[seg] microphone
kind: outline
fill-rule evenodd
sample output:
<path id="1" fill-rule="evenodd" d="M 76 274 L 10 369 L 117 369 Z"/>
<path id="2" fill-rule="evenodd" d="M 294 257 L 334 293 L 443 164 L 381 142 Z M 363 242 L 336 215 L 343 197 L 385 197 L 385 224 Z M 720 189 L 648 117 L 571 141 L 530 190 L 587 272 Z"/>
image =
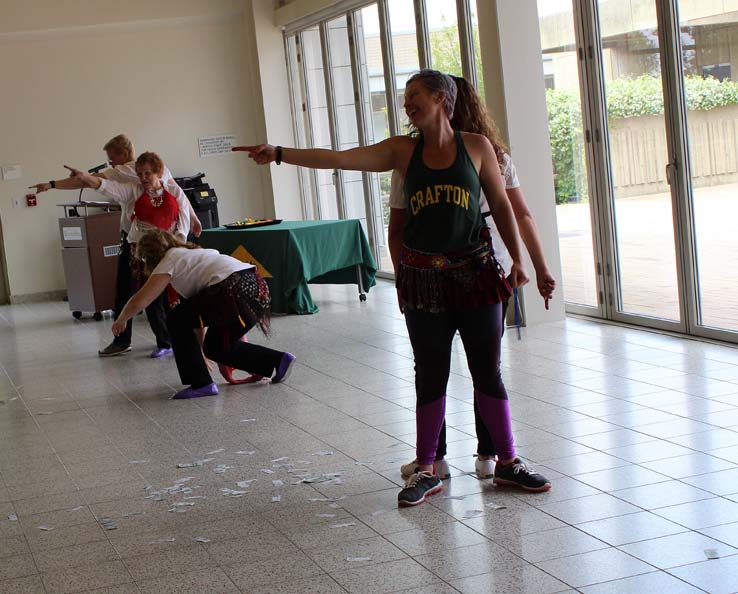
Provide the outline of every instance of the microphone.
<path id="1" fill-rule="evenodd" d="M 93 174 L 97 173 L 102 170 L 106 168 L 107 168 L 108 164 L 104 163 L 97 166 L 88 169 L 88 173 Z"/>

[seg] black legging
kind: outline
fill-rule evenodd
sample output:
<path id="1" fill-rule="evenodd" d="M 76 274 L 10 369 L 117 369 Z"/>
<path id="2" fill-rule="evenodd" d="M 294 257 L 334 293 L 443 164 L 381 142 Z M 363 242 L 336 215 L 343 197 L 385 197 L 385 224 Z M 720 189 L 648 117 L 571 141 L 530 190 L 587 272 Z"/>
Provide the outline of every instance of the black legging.
<path id="1" fill-rule="evenodd" d="M 474 411 L 476 434 L 478 441 L 477 454 L 485 456 L 495 456 L 497 452 L 494 444 L 487 428 L 481 418 L 478 409 L 476 401 L 474 403 Z M 446 423 L 444 419 L 439 436 L 436 459 L 443 459 L 447 454 Z M 502 319 L 502 333 L 504 336 L 505 326 L 505 321 L 507 317 L 507 311 L 509 304 L 509 299 L 503 302 Z"/>
<path id="2" fill-rule="evenodd" d="M 241 337 L 251 329 L 253 324 L 245 328 L 237 317 L 224 324 L 209 326 L 202 350 L 207 358 L 221 364 L 265 377 L 271 377 L 285 353 L 259 345 L 240 341 Z M 188 301 L 183 299 L 179 305 L 169 311 L 167 323 L 171 336 L 175 360 L 182 383 L 197 388 L 210 384 L 212 380 L 193 329 L 199 327 L 199 321 Z"/>
<path id="3" fill-rule="evenodd" d="M 117 320 L 123 308 L 135 291 L 136 282 L 131 265 L 132 247 L 123 234 L 121 241 L 116 277 L 116 289 L 114 313 Z M 146 308 L 146 315 L 156 339 L 157 347 L 162 348 L 171 348 L 171 341 L 166 322 L 166 303 L 165 294 L 162 294 Z M 123 346 L 130 346 L 132 339 L 132 318 L 127 323 L 124 331 L 113 340 L 115 344 Z"/>
<path id="4" fill-rule="evenodd" d="M 115 298 L 114 315 L 117 320 L 123 308 L 132 295 L 133 291 L 132 275 L 130 266 L 131 252 L 131 247 L 123 233 L 121 237 L 120 251 L 117 264 Z M 130 346 L 132 335 L 132 319 L 129 319 L 123 332 L 113 339 L 114 344 L 122 346 Z"/>
<path id="5" fill-rule="evenodd" d="M 499 361 L 502 318 L 502 306 L 498 303 L 473 309 L 457 310 L 441 313 L 431 313 L 415 310 L 406 310 L 405 318 L 413 350 L 415 363 L 417 446 L 416 458 L 420 464 L 430 464 L 437 453 L 439 432 L 444 421 L 446 387 L 450 371 L 452 341 L 457 329 L 464 344 L 468 366 L 474 383 L 475 406 L 479 406 L 480 415 L 495 439 L 496 449 L 508 457 L 514 457 L 514 447 L 506 391 L 500 375 Z"/>

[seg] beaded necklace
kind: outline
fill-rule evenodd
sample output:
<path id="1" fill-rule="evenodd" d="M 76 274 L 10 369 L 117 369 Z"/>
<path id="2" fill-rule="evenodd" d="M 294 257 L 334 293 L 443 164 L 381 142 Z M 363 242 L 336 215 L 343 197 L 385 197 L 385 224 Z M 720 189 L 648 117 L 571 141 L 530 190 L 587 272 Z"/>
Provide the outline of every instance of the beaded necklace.
<path id="1" fill-rule="evenodd" d="M 152 206 L 156 207 L 160 207 L 163 203 L 164 199 L 164 195 L 163 188 L 159 188 L 159 196 L 148 193 L 150 202 L 151 202 Z"/>

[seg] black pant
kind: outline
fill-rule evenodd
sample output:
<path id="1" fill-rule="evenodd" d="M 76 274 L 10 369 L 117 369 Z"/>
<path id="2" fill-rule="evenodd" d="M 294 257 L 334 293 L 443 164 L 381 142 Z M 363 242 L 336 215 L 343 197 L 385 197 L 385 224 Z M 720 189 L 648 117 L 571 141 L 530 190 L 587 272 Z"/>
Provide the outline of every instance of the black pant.
<path id="1" fill-rule="evenodd" d="M 452 342 L 457 329 L 464 345 L 468 367 L 472 377 L 475 393 L 475 406 L 480 397 L 485 399 L 487 410 L 485 424 L 498 422 L 501 442 L 512 451 L 512 436 L 509 430 L 509 415 L 494 417 L 498 412 L 507 411 L 507 395 L 500 373 L 500 346 L 502 319 L 502 308 L 499 303 L 472 309 L 458 310 L 439 313 L 431 313 L 415 310 L 406 310 L 405 317 L 409 336 L 413 349 L 415 364 L 417 446 L 416 451 L 417 459 L 421 462 L 437 457 L 440 432 L 443 422 L 444 406 L 438 402 L 445 399 L 447 385 L 450 369 Z M 505 404 L 491 406 L 500 410 L 491 412 L 489 399 Z"/>
<path id="2" fill-rule="evenodd" d="M 165 291 L 150 304 L 145 310 L 148 321 L 155 336 L 158 348 L 171 348 L 171 340 L 166 321 L 167 317 L 167 296 Z"/>
<path id="3" fill-rule="evenodd" d="M 138 284 L 134 276 L 134 272 L 131 266 L 132 248 L 130 243 L 123 237 L 121 243 L 121 249 L 119 257 L 116 278 L 116 290 L 114 314 L 117 319 L 125 305 L 134 293 Z M 146 308 L 146 315 L 159 348 L 171 348 L 171 342 L 166 323 L 166 294 L 162 293 L 159 297 Z M 127 322 L 124 332 L 114 339 L 114 343 L 123 346 L 130 346 L 132 338 L 132 319 Z"/>
<path id="4" fill-rule="evenodd" d="M 496 450 L 491 437 L 479 413 L 476 401 L 474 403 L 474 410 L 476 433 L 478 441 L 477 454 L 485 456 L 492 456 L 496 455 Z M 439 459 L 444 458 L 447 454 L 446 424 L 444 419 L 439 436 L 436 458 Z M 509 304 L 509 299 L 503 302 L 502 317 L 502 330 L 503 336 L 505 329 L 505 322 L 507 315 L 507 311 Z"/>
<path id="5" fill-rule="evenodd" d="M 238 318 L 234 318 L 226 324 L 208 327 L 203 348 L 206 357 L 221 364 L 265 377 L 271 377 L 280 363 L 284 353 L 257 344 L 241 342 L 240 338 L 254 326 L 244 327 Z M 205 363 L 194 329 L 199 327 L 199 321 L 192 308 L 185 299 L 178 306 L 170 310 L 166 320 L 170 331 L 175 360 L 182 383 L 197 388 L 211 383 L 212 379 Z"/>
<path id="6" fill-rule="evenodd" d="M 133 291 L 132 273 L 130 265 L 131 253 L 131 246 L 126 239 L 122 237 L 120 248 L 120 254 L 118 259 L 116 279 L 116 288 L 114 313 L 117 320 L 123 308 L 132 295 Z M 125 330 L 121 334 L 115 338 L 113 342 L 118 345 L 125 346 L 130 346 L 132 334 L 132 319 L 127 322 Z"/>

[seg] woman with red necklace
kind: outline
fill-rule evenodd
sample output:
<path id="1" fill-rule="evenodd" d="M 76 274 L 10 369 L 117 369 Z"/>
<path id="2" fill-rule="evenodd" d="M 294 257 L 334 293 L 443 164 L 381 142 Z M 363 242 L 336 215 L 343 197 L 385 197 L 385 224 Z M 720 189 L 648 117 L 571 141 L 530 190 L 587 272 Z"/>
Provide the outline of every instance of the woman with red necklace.
<path id="1" fill-rule="evenodd" d="M 121 183 L 102 178 L 68 167 L 72 173 L 72 177 L 81 182 L 82 186 L 96 190 L 111 200 L 120 203 L 124 212 L 130 212 L 131 226 L 127 239 L 131 246 L 131 253 L 135 255 L 135 244 L 147 229 L 155 228 L 170 232 L 185 240 L 190 228 L 190 207 L 187 199 L 183 192 L 175 183 L 165 184 L 162 180 L 164 164 L 161 158 L 154 152 L 144 152 L 136 159 L 135 168 L 139 180 L 139 184 Z M 171 353 L 171 346 L 166 325 L 166 306 L 164 296 L 161 296 L 146 308 L 148 318 L 157 340 L 157 348 L 152 355 L 157 357 Z M 142 271 L 139 262 L 131 260 L 131 267 L 134 289 L 143 284 Z"/>

